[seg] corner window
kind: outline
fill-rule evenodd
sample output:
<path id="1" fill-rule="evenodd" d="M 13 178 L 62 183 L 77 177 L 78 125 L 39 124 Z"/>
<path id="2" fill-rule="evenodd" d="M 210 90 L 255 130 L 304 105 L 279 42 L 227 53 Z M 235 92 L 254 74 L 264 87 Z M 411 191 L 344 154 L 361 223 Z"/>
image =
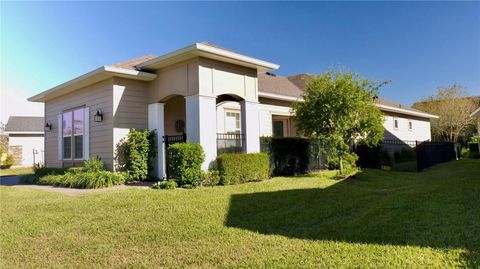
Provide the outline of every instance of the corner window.
<path id="1" fill-rule="evenodd" d="M 412 131 L 413 129 L 413 124 L 411 120 L 408 122 L 409 131 Z"/>
<path id="2" fill-rule="evenodd" d="M 84 108 L 74 109 L 75 110 L 66 111 L 63 113 L 62 117 L 63 127 L 62 125 L 63 133 L 63 159 L 83 159 L 84 121 Z"/>
<path id="3" fill-rule="evenodd" d="M 398 119 L 396 118 L 394 118 L 394 129 L 397 130 L 398 128 Z"/>

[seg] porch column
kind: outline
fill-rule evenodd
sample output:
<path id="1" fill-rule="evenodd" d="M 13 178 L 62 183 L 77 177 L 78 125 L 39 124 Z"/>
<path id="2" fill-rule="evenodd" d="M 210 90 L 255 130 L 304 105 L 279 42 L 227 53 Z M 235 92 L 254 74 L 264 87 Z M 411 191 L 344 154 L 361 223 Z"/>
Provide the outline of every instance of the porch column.
<path id="1" fill-rule="evenodd" d="M 157 156 L 155 160 L 154 172 L 157 178 L 162 179 L 166 179 L 165 154 L 165 147 L 163 141 L 163 136 L 165 135 L 164 120 L 164 103 L 154 103 L 148 105 L 148 130 L 156 130 L 157 150 Z"/>
<path id="2" fill-rule="evenodd" d="M 186 127 L 187 139 L 192 143 L 199 143 L 203 148 L 205 155 L 205 161 L 202 166 L 202 170 L 208 170 L 216 159 L 217 153 L 217 147 L 216 132 L 217 128 L 216 115 L 216 99 L 214 96 L 196 95 L 185 97 L 186 101 Z"/>
<path id="3" fill-rule="evenodd" d="M 245 138 L 244 150 L 248 153 L 256 153 L 260 152 L 260 142 L 259 135 L 260 137 L 259 126 L 259 115 L 258 102 L 248 101 L 240 101 L 241 107 L 241 122 L 242 134 L 244 134 Z"/>

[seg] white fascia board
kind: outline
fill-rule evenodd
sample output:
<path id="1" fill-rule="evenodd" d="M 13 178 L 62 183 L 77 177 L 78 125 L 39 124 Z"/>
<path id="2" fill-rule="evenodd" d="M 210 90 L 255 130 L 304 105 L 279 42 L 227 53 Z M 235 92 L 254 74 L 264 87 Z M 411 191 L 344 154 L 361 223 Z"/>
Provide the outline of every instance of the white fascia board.
<path id="1" fill-rule="evenodd" d="M 402 114 L 411 115 L 426 118 L 430 118 L 437 119 L 440 117 L 438 116 L 426 113 L 418 112 L 404 109 L 395 107 L 388 106 L 380 104 L 374 104 L 377 106 L 382 110 L 392 112 L 396 112 Z"/>
<path id="2" fill-rule="evenodd" d="M 268 98 L 277 100 L 288 101 L 298 101 L 302 102 L 305 100 L 301 97 L 296 97 L 284 95 L 278 94 L 269 93 L 265 92 L 259 92 L 258 95 L 260 97 Z"/>
<path id="3" fill-rule="evenodd" d="M 469 115 L 472 117 L 473 117 L 480 112 L 480 107 L 478 108 L 473 112 Z"/>
<path id="4" fill-rule="evenodd" d="M 274 70 L 279 68 L 279 65 L 257 59 L 237 53 L 223 49 L 200 43 L 195 43 L 191 45 L 186 47 L 166 54 L 137 65 L 137 67 L 141 69 L 143 68 L 147 69 L 151 68 L 155 69 L 158 68 L 181 61 L 185 60 L 190 57 L 201 56 L 208 57 L 208 55 L 212 55 L 225 58 L 231 59 L 239 62 L 243 62 L 253 66 L 256 66 L 264 68 L 268 70 Z"/>
<path id="5" fill-rule="evenodd" d="M 196 48 L 199 50 L 210 53 L 230 58 L 244 62 L 252 64 L 274 70 L 278 69 L 280 66 L 276 64 L 271 63 L 244 55 L 230 51 L 215 47 L 200 43 L 196 43 Z"/>
<path id="6" fill-rule="evenodd" d="M 150 81 L 154 80 L 158 76 L 155 74 L 140 71 L 121 68 L 110 66 L 103 66 L 78 77 L 66 82 L 59 85 L 55 87 L 33 96 L 27 99 L 28 101 L 33 102 L 44 102 L 49 95 L 55 94 L 55 96 L 61 95 L 89 85 L 114 76 L 128 78 L 138 80 L 146 81 Z"/>
<path id="7" fill-rule="evenodd" d="M 295 114 L 293 111 L 293 109 L 289 107 L 273 105 L 265 104 L 260 103 L 260 110 L 268 111 L 271 115 L 290 116 L 294 116 Z"/>

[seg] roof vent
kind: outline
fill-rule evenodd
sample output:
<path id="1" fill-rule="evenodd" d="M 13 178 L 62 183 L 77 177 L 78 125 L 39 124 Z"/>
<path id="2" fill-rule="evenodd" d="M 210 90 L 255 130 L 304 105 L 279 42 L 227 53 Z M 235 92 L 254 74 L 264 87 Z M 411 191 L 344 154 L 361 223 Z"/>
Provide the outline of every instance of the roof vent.
<path id="1" fill-rule="evenodd" d="M 276 74 L 270 72 L 266 72 L 266 75 L 273 76 L 271 77 L 276 77 Z"/>

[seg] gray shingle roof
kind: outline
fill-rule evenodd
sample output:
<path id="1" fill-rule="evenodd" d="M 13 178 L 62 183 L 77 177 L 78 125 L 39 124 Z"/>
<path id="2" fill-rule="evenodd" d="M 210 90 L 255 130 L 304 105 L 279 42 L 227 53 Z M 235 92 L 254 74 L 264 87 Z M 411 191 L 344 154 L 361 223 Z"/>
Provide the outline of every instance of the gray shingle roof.
<path id="1" fill-rule="evenodd" d="M 258 83 L 260 92 L 266 92 L 279 94 L 296 97 L 300 97 L 307 89 L 307 84 L 312 78 L 309 74 L 301 73 L 302 74 L 293 75 L 286 77 L 277 76 L 273 77 L 265 74 L 258 74 Z M 378 104 L 394 108 L 399 108 L 410 111 L 414 112 L 425 113 L 425 112 L 415 109 L 409 106 L 403 105 L 399 103 L 381 98 L 377 98 L 374 102 Z M 273 90 L 270 88 L 276 88 Z"/>
<path id="2" fill-rule="evenodd" d="M 22 116 L 10 116 L 7 123 L 5 127 L 5 132 L 44 132 L 44 117 Z"/>
<path id="3" fill-rule="evenodd" d="M 286 77 L 284 77 L 277 75 L 271 75 L 264 73 L 258 73 L 258 87 L 260 92 L 277 94 L 289 96 L 294 97 L 298 97 L 302 96 L 303 92 Z"/>

